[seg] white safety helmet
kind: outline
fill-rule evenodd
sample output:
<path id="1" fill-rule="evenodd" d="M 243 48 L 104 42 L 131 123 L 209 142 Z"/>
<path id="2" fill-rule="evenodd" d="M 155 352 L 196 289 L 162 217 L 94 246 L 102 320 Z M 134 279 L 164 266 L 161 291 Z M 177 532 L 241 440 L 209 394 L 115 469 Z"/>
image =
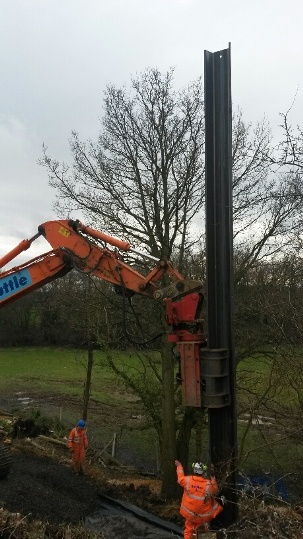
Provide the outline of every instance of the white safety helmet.
<path id="1" fill-rule="evenodd" d="M 199 475 L 207 475 L 208 467 L 208 466 L 200 462 L 195 462 L 197 463 L 193 463 L 192 466 L 193 473 Z"/>

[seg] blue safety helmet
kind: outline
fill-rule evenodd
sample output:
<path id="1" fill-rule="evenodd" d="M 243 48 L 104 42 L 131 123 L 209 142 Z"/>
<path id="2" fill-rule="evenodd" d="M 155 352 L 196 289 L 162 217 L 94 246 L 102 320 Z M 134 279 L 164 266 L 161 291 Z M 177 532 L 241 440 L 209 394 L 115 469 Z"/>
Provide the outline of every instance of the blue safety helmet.
<path id="1" fill-rule="evenodd" d="M 82 419 L 80 419 L 77 425 L 79 428 L 85 428 L 86 424 L 84 420 Z"/>

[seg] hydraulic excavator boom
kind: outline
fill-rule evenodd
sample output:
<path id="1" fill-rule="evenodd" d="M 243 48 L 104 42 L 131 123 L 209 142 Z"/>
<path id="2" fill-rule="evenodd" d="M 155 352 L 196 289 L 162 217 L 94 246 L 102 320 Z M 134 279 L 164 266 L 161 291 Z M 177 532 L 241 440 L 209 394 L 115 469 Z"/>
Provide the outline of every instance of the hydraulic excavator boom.
<path id="1" fill-rule="evenodd" d="M 0 308 L 60 277 L 74 269 L 101 279 L 135 293 L 143 295 L 155 300 L 163 300 L 166 305 L 166 319 L 169 326 L 168 341 L 174 343 L 179 351 L 183 400 L 184 405 L 201 407 L 201 392 L 199 351 L 205 340 L 203 321 L 200 316 L 204 296 L 202 282 L 187 280 L 174 268 L 171 262 L 157 259 L 149 255 L 137 252 L 128 242 L 110 236 L 87 226 L 76 220 L 57 220 L 43 223 L 38 228 L 38 233 L 29 240 L 22 240 L 15 248 L 0 259 L 0 268 L 9 263 L 22 252 L 30 248 L 32 242 L 40 236 L 44 237 L 53 249 L 21 265 L 0 273 Z M 123 261 L 121 250 L 146 257 L 156 263 L 153 269 L 145 276 Z M 166 274 L 171 280 L 170 286 L 159 288 L 159 281 Z"/>

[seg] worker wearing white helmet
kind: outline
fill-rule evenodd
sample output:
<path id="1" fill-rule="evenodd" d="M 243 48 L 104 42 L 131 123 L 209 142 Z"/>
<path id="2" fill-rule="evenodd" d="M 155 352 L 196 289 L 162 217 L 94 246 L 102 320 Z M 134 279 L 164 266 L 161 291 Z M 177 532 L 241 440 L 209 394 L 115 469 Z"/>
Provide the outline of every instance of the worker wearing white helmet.
<path id="1" fill-rule="evenodd" d="M 216 517 L 223 509 L 221 505 L 216 501 L 215 497 L 218 492 L 218 488 L 216 480 L 211 469 L 211 474 L 208 474 L 208 466 L 200 462 L 195 462 L 192 466 L 193 474 L 185 476 L 182 464 L 176 460 L 175 462 L 177 473 L 177 478 L 178 482 L 184 489 L 180 509 L 180 513 L 185 519 L 184 539 L 191 539 L 193 534 L 200 526 L 204 525 L 205 531 L 208 529 L 208 523 Z"/>

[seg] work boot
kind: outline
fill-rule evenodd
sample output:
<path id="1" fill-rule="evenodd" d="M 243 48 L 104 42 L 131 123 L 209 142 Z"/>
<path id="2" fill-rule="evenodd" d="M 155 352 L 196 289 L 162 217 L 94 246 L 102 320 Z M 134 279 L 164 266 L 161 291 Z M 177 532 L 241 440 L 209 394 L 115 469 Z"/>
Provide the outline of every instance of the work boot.
<path id="1" fill-rule="evenodd" d="M 195 539 L 199 539 L 201 533 L 201 536 L 209 532 L 209 527 L 208 523 L 206 523 L 199 526 L 199 528 L 195 531 L 196 535 L 194 535 Z"/>

